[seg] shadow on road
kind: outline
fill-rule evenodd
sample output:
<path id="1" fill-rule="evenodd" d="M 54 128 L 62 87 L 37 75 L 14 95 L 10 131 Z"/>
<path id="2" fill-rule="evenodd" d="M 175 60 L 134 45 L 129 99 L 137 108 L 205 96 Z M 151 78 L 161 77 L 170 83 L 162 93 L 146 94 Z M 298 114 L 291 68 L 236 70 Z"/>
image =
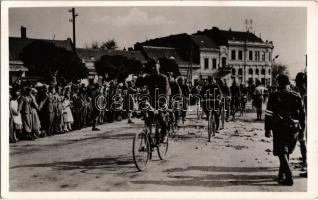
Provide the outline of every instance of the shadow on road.
<path id="1" fill-rule="evenodd" d="M 193 176 L 183 175 L 168 175 L 169 178 L 175 180 L 145 180 L 131 181 L 132 183 L 137 184 L 154 184 L 159 185 L 182 186 L 186 186 L 209 187 L 221 187 L 241 185 L 258 186 L 264 185 L 265 186 L 271 186 L 278 185 L 275 183 L 276 175 L 261 175 L 239 174 L 231 174 L 214 174 Z M 247 172 L 245 173 L 253 172 L 257 172 L 276 171 L 278 168 L 257 167 L 253 168 L 249 167 L 231 167 L 209 166 L 193 166 L 185 168 L 173 168 L 162 171 L 171 173 L 176 172 L 184 172 L 194 170 L 206 172 L 230 172 L 234 173 L 237 172 Z"/>
<path id="2" fill-rule="evenodd" d="M 193 170 L 208 172 L 257 172 L 272 171 L 276 171 L 279 169 L 272 167 L 274 168 L 264 167 L 231 167 L 213 166 L 189 166 L 191 167 L 183 168 L 173 168 L 164 170 L 164 172 L 183 172 Z"/>
<path id="3" fill-rule="evenodd" d="M 98 158 L 86 159 L 78 161 L 63 162 L 43 163 L 37 164 L 23 165 L 15 166 L 11 167 L 11 169 L 20 168 L 27 168 L 46 167 L 51 168 L 54 170 L 59 171 L 76 170 L 80 170 L 81 173 L 89 173 L 94 170 L 95 173 L 99 174 L 114 173 L 118 172 L 118 174 L 123 173 L 137 172 L 132 159 L 131 157 L 123 156 L 117 156 L 115 157 L 110 157 Z"/>

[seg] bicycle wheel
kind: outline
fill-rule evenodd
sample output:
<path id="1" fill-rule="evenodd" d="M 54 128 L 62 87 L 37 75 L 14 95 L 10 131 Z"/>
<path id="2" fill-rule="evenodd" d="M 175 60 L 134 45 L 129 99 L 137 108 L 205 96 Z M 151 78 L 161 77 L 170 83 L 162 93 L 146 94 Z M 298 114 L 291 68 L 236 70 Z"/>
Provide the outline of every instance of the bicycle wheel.
<path id="1" fill-rule="evenodd" d="M 148 135 L 145 129 L 144 131 L 141 132 L 136 134 L 133 140 L 133 157 L 136 168 L 140 171 L 144 170 L 145 169 L 149 159 L 151 151 L 150 146 L 150 145 L 147 135 L 148 137 Z"/>
<path id="2" fill-rule="evenodd" d="M 165 142 L 161 143 L 160 142 L 157 146 L 158 157 L 159 155 L 160 160 L 163 160 L 165 157 L 167 153 L 168 149 L 169 140 L 167 137 L 167 140 Z"/>

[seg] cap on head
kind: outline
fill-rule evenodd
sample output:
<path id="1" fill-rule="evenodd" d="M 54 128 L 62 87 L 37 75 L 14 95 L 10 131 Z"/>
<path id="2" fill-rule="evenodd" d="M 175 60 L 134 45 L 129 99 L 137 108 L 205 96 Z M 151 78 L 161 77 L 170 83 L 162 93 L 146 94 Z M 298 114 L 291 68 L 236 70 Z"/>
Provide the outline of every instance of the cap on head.
<path id="1" fill-rule="evenodd" d="M 289 77 L 286 75 L 282 74 L 277 77 L 277 82 L 279 86 L 284 86 L 289 85 Z"/>

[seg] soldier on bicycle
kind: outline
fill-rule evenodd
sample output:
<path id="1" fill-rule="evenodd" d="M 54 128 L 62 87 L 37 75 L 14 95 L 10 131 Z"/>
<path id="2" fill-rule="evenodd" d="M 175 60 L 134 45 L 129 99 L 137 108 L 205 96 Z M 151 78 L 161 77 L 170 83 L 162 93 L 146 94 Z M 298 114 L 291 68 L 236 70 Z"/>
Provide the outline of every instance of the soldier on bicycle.
<path id="1" fill-rule="evenodd" d="M 151 73 L 145 76 L 143 81 L 142 82 L 148 89 L 149 93 L 151 110 L 158 110 L 158 121 L 161 128 L 161 142 L 163 142 L 167 140 L 167 115 L 170 114 L 166 111 L 169 107 L 169 99 L 171 94 L 171 90 L 169 82 L 168 77 L 160 72 L 160 64 L 158 59 L 156 63 L 151 65 Z M 149 116 L 149 119 L 153 118 L 153 112 L 148 112 Z"/>
<path id="2" fill-rule="evenodd" d="M 208 78 L 207 86 L 206 84 L 201 90 L 200 94 L 203 99 L 203 103 L 202 104 L 203 110 L 205 113 L 207 117 L 207 121 L 209 118 L 209 113 L 211 110 L 213 115 L 214 115 L 216 123 L 216 132 L 219 128 L 219 119 L 221 106 L 221 100 L 222 92 L 220 87 L 210 75 Z"/>

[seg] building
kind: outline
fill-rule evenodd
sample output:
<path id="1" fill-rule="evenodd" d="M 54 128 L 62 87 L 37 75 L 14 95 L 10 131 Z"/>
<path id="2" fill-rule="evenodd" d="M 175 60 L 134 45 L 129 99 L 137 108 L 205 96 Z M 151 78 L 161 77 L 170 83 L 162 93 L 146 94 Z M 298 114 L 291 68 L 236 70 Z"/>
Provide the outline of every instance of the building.
<path id="1" fill-rule="evenodd" d="M 233 31 L 230 29 L 227 31 L 218 29 L 217 27 L 213 27 L 213 28 L 209 30 L 199 31 L 193 35 L 203 35 L 207 36 L 215 42 L 219 48 L 220 52 L 221 67 L 228 68 L 232 69 L 232 77 L 242 83 L 248 83 L 255 82 L 256 79 L 258 79 L 265 85 L 271 85 L 271 74 L 272 58 L 273 60 L 272 54 L 274 46 L 272 42 L 264 41 L 261 38 L 250 32 Z"/>
<path id="2" fill-rule="evenodd" d="M 21 60 L 20 56 L 23 51 L 23 48 L 35 41 L 43 41 L 51 43 L 53 43 L 55 46 L 64 48 L 70 51 L 73 51 L 72 42 L 70 39 L 64 40 L 55 40 L 39 39 L 27 38 L 26 32 L 26 28 L 25 27 L 21 27 L 21 37 L 9 37 L 9 84 L 13 84 L 15 82 L 20 79 L 37 80 L 42 80 L 43 77 L 33 76 L 24 65 L 22 60 Z"/>
<path id="3" fill-rule="evenodd" d="M 176 60 L 180 68 L 181 75 L 188 78 L 191 77 L 191 81 L 194 82 L 200 79 L 205 79 L 210 75 L 215 77 L 236 80 L 242 84 L 251 83 L 258 79 L 265 85 L 271 85 L 271 79 L 272 54 L 274 46 L 272 42 L 264 41 L 251 32 L 244 32 L 228 30 L 221 30 L 216 27 L 197 32 L 191 35 L 185 33 L 158 38 L 149 40 L 135 44 L 135 49 L 143 51 L 148 58 L 169 57 L 173 57 L 177 53 Z M 155 49 L 157 52 L 155 55 L 152 53 Z"/>

